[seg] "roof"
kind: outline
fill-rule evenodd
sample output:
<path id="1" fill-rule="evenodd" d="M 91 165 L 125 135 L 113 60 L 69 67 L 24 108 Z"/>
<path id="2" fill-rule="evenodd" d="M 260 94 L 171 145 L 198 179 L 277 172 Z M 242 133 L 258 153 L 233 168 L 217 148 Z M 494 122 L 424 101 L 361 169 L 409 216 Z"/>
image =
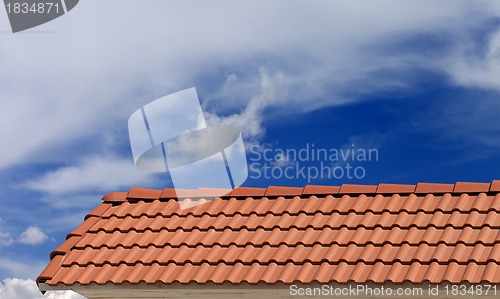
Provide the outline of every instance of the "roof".
<path id="1" fill-rule="evenodd" d="M 302 283 L 406 283 L 462 283 L 500 283 L 500 180 L 492 183 L 472 183 L 403 185 L 381 184 L 377 186 L 359 185 L 255 188 L 237 188 L 224 197 L 186 210 L 180 210 L 173 189 L 157 190 L 133 188 L 128 192 L 115 192 L 104 196 L 103 203 L 85 217 L 85 221 L 68 235 L 66 241 L 51 253 L 51 262 L 36 281 L 52 287 L 97 284 L 180 284 Z M 204 201 L 212 189 L 176 190 L 179 197 Z"/>

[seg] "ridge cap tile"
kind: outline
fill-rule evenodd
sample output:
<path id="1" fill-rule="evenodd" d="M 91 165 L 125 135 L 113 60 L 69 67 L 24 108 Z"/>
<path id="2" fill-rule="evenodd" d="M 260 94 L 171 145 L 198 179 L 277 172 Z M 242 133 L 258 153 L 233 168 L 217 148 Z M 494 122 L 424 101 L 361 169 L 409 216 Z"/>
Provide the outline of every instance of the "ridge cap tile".
<path id="1" fill-rule="evenodd" d="M 229 195 L 232 191 L 232 189 L 224 188 L 198 188 L 195 193 L 194 197 L 198 198 L 211 197 L 209 198 L 224 197 Z M 222 194 L 220 193 L 223 192 Z"/>
<path id="2" fill-rule="evenodd" d="M 500 180 L 493 180 L 491 184 L 490 189 L 489 191 L 492 192 L 500 192 Z"/>
<path id="3" fill-rule="evenodd" d="M 453 193 L 454 187 L 455 189 L 455 184 L 451 184 L 433 183 L 423 183 L 419 182 L 417 185 L 415 192 L 416 193 L 420 194 L 425 193 L 430 193 L 428 194 L 435 193 Z"/>
<path id="4" fill-rule="evenodd" d="M 265 194 L 266 197 L 285 196 L 301 196 L 304 188 L 298 187 L 278 186 L 269 186 L 266 191 Z"/>
<path id="5" fill-rule="evenodd" d="M 127 198 L 128 199 L 159 199 L 161 195 L 162 191 L 162 190 L 151 189 L 145 188 L 136 187 L 132 187 L 128 193 Z"/>
<path id="6" fill-rule="evenodd" d="M 471 182 L 457 182 L 455 185 L 453 193 L 472 193 L 485 192 L 489 192 L 491 183 Z"/>
<path id="7" fill-rule="evenodd" d="M 241 187 L 241 186 L 234 189 L 233 189 L 229 196 L 232 197 L 264 197 L 267 190 L 267 188 L 247 187 Z"/>
<path id="8" fill-rule="evenodd" d="M 376 193 L 378 187 L 377 185 L 373 185 L 353 184 L 343 184 L 339 190 L 339 194 L 357 194 L 372 193 Z"/>
<path id="9" fill-rule="evenodd" d="M 377 188 L 376 193 L 381 194 L 385 194 L 390 193 L 394 194 L 401 193 L 414 193 L 416 188 L 416 185 L 404 184 L 396 184 L 380 183 Z"/>
<path id="10" fill-rule="evenodd" d="M 161 193 L 160 196 L 161 199 L 173 199 L 177 198 L 176 188 L 164 188 Z"/>
<path id="11" fill-rule="evenodd" d="M 197 190 L 195 189 L 175 189 L 175 192 L 177 196 L 177 198 L 194 198 Z"/>
<path id="12" fill-rule="evenodd" d="M 340 186 L 336 186 L 316 185 L 306 185 L 302 193 L 302 195 L 329 195 L 338 194 L 340 189 Z"/>

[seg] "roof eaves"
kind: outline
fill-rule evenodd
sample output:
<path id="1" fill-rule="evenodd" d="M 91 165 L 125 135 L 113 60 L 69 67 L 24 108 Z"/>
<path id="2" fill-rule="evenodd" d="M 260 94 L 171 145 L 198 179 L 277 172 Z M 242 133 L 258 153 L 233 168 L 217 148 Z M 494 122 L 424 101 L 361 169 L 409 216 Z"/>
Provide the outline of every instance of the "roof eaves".
<path id="1" fill-rule="evenodd" d="M 37 283 L 38 285 L 52 279 L 58 270 L 61 266 L 63 261 L 63 255 L 58 255 L 53 258 L 49 264 L 38 277 L 37 279 Z"/>

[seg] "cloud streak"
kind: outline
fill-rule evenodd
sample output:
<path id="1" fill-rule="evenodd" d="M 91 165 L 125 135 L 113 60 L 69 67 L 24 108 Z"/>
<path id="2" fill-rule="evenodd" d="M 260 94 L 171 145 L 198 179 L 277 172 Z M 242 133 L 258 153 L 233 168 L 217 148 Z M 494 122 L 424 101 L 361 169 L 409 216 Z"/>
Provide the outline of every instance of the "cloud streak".
<path id="1" fill-rule="evenodd" d="M 158 1 L 147 4 L 157 9 L 139 10 L 135 1 L 126 1 L 99 3 L 90 1 L 69 16 L 45 25 L 46 30 L 54 30 L 56 35 L 19 35 L 15 40 L 6 34 L 0 37 L 1 88 L 0 93 L 2 111 L 10 111 L 0 121 L 0 127 L 4 128 L 0 144 L 4 150 L 0 160 L 0 168 L 24 163 L 57 159 L 57 153 L 85 138 L 93 138 L 101 143 L 102 130 L 112 130 L 113 125 L 125 121 L 129 114 L 143 104 L 168 93 L 190 86 L 197 77 L 202 81 L 213 74 L 204 70 L 224 68 L 238 78 L 230 91 L 234 107 L 247 111 L 226 121 L 240 122 L 249 127 L 250 134 L 260 134 L 254 115 L 270 102 L 252 98 L 262 86 L 262 72 L 254 71 L 263 66 L 267 68 L 270 79 L 279 74 L 286 81 L 287 89 L 286 105 L 291 113 L 362 100 L 364 93 L 407 85 L 395 76 L 391 78 L 376 76 L 383 69 L 400 70 L 416 64 L 447 70 L 459 84 L 499 85 L 493 78 L 498 69 L 485 57 L 477 61 L 454 56 L 455 66 L 450 67 L 446 55 L 434 63 L 418 53 L 391 53 L 377 50 L 397 39 L 421 33 L 437 32 L 454 36 L 454 45 L 464 44 L 468 37 L 457 34 L 469 25 L 462 20 L 494 16 L 498 11 L 486 3 L 471 14 L 468 2 L 448 3 L 429 6 L 425 1 L 402 5 L 393 2 L 370 4 L 363 12 L 348 2 L 317 2 L 308 4 L 281 2 L 267 3 L 265 9 L 258 3 L 246 2 L 236 5 L 225 2 L 201 5 L 188 2 L 167 3 Z M 114 10 L 118 2 L 121 10 L 133 12 L 136 22 L 132 25 L 129 18 L 117 17 L 110 21 L 106 14 Z M 206 88 L 199 94 L 223 95 L 219 89 Z M 251 71 L 239 70 L 241 64 Z M 390 6 L 391 10 L 379 9 L 385 5 Z M 184 22 L 188 19 L 207 22 Z M 492 75 L 482 76 L 484 69 Z M 474 64 L 480 66 L 476 72 L 473 68 Z M 259 15 L 259 22 L 255 22 L 255 15 Z M 160 18 L 163 26 L 157 26 Z M 225 85 L 222 77 L 219 85 Z M 493 51 L 497 42 L 492 42 Z"/>
<path id="2" fill-rule="evenodd" d="M 96 193 L 109 190 L 117 190 L 121 188 L 129 189 L 131 185 L 150 185 L 154 180 L 151 175 L 147 174 L 135 169 L 133 162 L 115 157 L 105 156 L 102 157 L 98 156 L 85 159 L 77 165 L 64 167 L 51 171 L 36 179 L 25 183 L 26 187 L 36 191 L 45 192 L 54 195 L 69 194 L 67 193 L 85 194 L 89 192 Z"/>

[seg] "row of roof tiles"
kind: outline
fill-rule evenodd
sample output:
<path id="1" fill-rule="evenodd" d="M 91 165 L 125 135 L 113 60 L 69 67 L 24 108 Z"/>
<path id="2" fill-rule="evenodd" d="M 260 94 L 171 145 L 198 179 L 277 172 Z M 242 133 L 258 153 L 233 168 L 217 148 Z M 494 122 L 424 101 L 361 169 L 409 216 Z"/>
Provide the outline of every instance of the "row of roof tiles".
<path id="1" fill-rule="evenodd" d="M 385 212 L 396 213 L 405 212 L 409 213 L 426 212 L 432 213 L 440 211 L 446 213 L 457 211 L 468 212 L 477 211 L 482 213 L 491 211 L 500 212 L 500 194 L 490 195 L 482 193 L 476 195 L 463 194 L 457 195 L 445 194 L 441 196 L 436 196 L 431 194 L 420 196 L 413 194 L 406 196 L 395 195 L 391 196 L 376 195 L 372 197 L 364 195 L 356 196 L 345 195 L 338 197 L 328 195 L 322 198 L 318 196 L 285 198 L 270 199 L 266 197 L 260 198 L 247 198 L 241 201 L 235 198 L 225 199 L 217 198 L 208 204 L 201 204 L 190 209 L 181 209 L 179 203 L 172 199 L 165 201 L 160 200 L 131 202 L 126 201 L 114 206 L 109 203 L 104 203 L 88 215 L 95 216 L 105 219 L 112 217 L 123 218 L 129 216 L 136 218 L 143 216 L 152 217 L 162 215 L 175 216 L 185 216 L 189 215 L 198 216 L 208 215 L 213 216 L 223 215 L 232 216 L 239 214 L 245 216 L 253 214 L 260 216 L 271 214 L 278 216 L 285 214 L 296 215 L 300 213 L 305 213 L 310 215 L 318 213 L 328 214 L 335 213 L 346 214 L 351 212 L 358 213 L 372 212 L 378 214 Z"/>
<path id="2" fill-rule="evenodd" d="M 136 246 L 144 248 L 149 246 L 164 247 L 166 243 L 174 247 L 179 247 L 184 245 L 194 247 L 200 245 L 211 247 L 216 245 L 225 246 L 235 245 L 240 246 L 252 245 L 260 247 L 265 245 L 276 246 L 284 245 L 293 246 L 301 244 L 343 245 L 354 244 L 361 245 L 376 244 L 386 244 L 399 245 L 403 244 L 418 245 L 424 243 L 431 245 L 445 244 L 452 245 L 460 244 L 471 245 L 479 244 L 492 245 L 500 241 L 500 235 L 499 230 L 486 227 L 475 229 L 468 227 L 457 229 L 450 227 L 439 229 L 432 227 L 425 229 L 419 229 L 415 227 L 408 229 L 403 229 L 396 227 L 385 229 L 378 227 L 374 229 L 359 228 L 351 229 L 344 227 L 340 229 L 325 228 L 318 231 L 312 228 L 301 230 L 294 228 L 283 230 L 276 228 L 272 230 L 258 229 L 252 232 L 246 229 L 236 230 L 226 229 L 222 231 L 209 230 L 201 231 L 197 229 L 187 232 L 181 229 L 176 231 L 161 230 L 157 232 L 147 230 L 143 232 L 130 231 L 126 233 L 119 232 L 107 233 L 103 231 L 96 233 L 88 233 L 81 237 L 74 246 L 78 249 L 82 249 L 86 247 L 97 248 L 105 247 L 112 248 L 122 247 L 129 248 Z"/>
<path id="3" fill-rule="evenodd" d="M 264 229 L 271 230 L 276 228 L 285 229 L 295 228 L 300 229 L 313 228 L 317 230 L 326 228 L 339 229 L 343 227 L 350 228 L 374 228 L 379 227 L 388 229 L 395 227 L 406 229 L 413 227 L 424 229 L 429 227 L 442 228 L 450 227 L 457 228 L 471 227 L 479 229 L 483 227 L 487 227 L 500 229 L 500 219 L 497 212 L 481 213 L 477 211 L 466 213 L 456 211 L 449 213 L 444 213 L 440 211 L 432 213 L 420 212 L 413 214 L 404 211 L 397 214 L 386 212 L 375 214 L 371 212 L 360 214 L 352 212 L 345 215 L 335 212 L 328 214 L 318 213 L 311 215 L 304 213 L 293 215 L 286 213 L 278 217 L 270 213 L 263 216 L 252 214 L 245 216 L 238 214 L 231 216 L 222 215 L 212 216 L 206 214 L 202 216 L 180 216 L 176 215 L 172 216 L 162 215 L 151 217 L 144 215 L 140 217 L 127 216 L 123 218 L 113 217 L 93 221 L 93 225 L 88 229 L 88 233 L 97 233 L 101 231 L 111 233 L 115 231 L 126 232 L 133 230 L 140 232 L 148 230 L 155 232 L 163 230 L 174 231 L 181 229 L 185 231 L 190 231 L 196 229 L 201 231 L 212 230 L 221 231 L 226 229 L 237 230 L 245 229 L 250 230 Z"/>
<path id="4" fill-rule="evenodd" d="M 234 245 L 227 247 L 216 245 L 212 247 L 198 246 L 194 247 L 182 246 L 178 248 L 167 246 L 160 248 L 153 246 L 142 248 L 136 246 L 129 249 L 120 246 L 115 249 L 110 249 L 106 247 L 95 249 L 88 247 L 71 251 L 61 264 L 65 267 L 93 265 L 97 266 L 126 264 L 130 266 L 138 264 L 148 265 L 155 264 L 165 265 L 170 264 L 183 265 L 189 263 L 195 265 L 207 264 L 214 265 L 221 263 L 232 265 L 239 263 L 246 265 L 256 263 L 262 265 L 276 263 L 281 265 L 289 263 L 298 264 L 310 263 L 315 264 L 327 263 L 332 264 L 346 263 L 351 264 L 362 262 L 366 264 L 373 264 L 380 262 L 387 264 L 398 262 L 405 264 L 417 263 L 428 264 L 435 262 L 442 264 L 453 262 L 464 264 L 471 262 L 482 264 L 500 261 L 500 242 L 491 247 L 479 244 L 475 246 L 469 246 L 461 244 L 451 246 L 446 244 L 430 245 L 424 243 L 419 245 L 404 244 L 400 246 L 389 244 L 381 246 L 375 246 L 371 244 L 361 247 L 355 244 L 326 246 L 318 244 L 311 246 L 298 245 L 294 247 L 283 245 L 277 247 L 248 245 L 244 247 L 238 247 Z"/>
<path id="5" fill-rule="evenodd" d="M 249 282 L 340 282 L 418 282 L 429 281 L 458 283 L 462 281 L 500 283 L 499 247 L 500 231 L 498 224 L 500 208 L 499 180 L 490 184 L 458 183 L 445 190 L 444 185 L 433 185 L 439 194 L 420 193 L 427 184 L 418 184 L 412 193 L 411 188 L 398 185 L 398 194 L 384 195 L 384 185 L 376 186 L 375 193 L 356 191 L 357 196 L 349 196 L 347 187 L 308 186 L 304 188 L 273 187 L 262 189 L 251 188 L 235 189 L 228 197 L 186 210 L 180 210 L 172 189 L 154 190 L 133 188 L 127 193 L 111 193 L 104 197 L 104 202 L 85 217 L 85 221 L 68 235 L 68 239 L 51 254 L 51 262 L 36 281 L 50 285 L 87 283 L 160 282 L 164 283 Z M 183 194 L 187 197 L 209 197 L 210 193 L 200 189 Z"/>
<path id="6" fill-rule="evenodd" d="M 453 283 L 478 283 L 482 282 L 495 283 L 500 283 L 500 268 L 497 263 L 491 262 L 485 265 L 479 265 L 473 262 L 466 265 L 462 265 L 452 262 L 446 265 L 442 265 L 436 262 L 426 265 L 416 262 L 406 265 L 396 262 L 390 265 L 379 262 L 372 265 L 368 265 L 362 262 L 355 264 L 340 263 L 335 266 L 325 262 L 319 265 L 308 263 L 301 265 L 292 264 L 280 265 L 273 263 L 266 265 L 253 264 L 245 265 L 238 263 L 230 267 L 223 263 L 216 265 L 203 264 L 199 266 L 188 264 L 182 266 L 171 264 L 163 266 L 158 264 L 146 265 L 139 264 L 132 267 L 122 264 L 116 267 L 106 264 L 101 267 L 90 265 L 83 267 L 76 265 L 61 268 L 56 274 L 52 280 L 67 285 L 81 284 L 86 285 L 93 283 L 102 284 L 112 282 L 116 284 L 129 283 L 135 284 L 143 282 L 150 284 L 159 282 L 165 284 L 194 282 L 201 284 L 212 282 L 218 284 L 226 282 L 235 283 L 241 283 L 246 282 L 252 284 L 262 282 L 270 284 L 280 282 L 289 284 L 294 282 L 309 283 L 313 282 L 326 283 L 334 282 L 341 283 L 353 282 L 360 283 L 372 282 L 379 283 L 385 282 L 400 283 L 406 282 L 419 283 L 425 282 L 438 283 L 446 282 Z"/>
<path id="7" fill-rule="evenodd" d="M 456 182 L 456 184 L 444 184 L 422 183 L 415 185 L 393 184 L 365 185 L 345 184 L 341 186 L 328 186 L 308 185 L 304 188 L 292 187 L 271 186 L 267 188 L 259 188 L 239 187 L 233 190 L 227 189 L 200 188 L 196 190 L 177 189 L 169 188 L 162 190 L 157 190 L 141 188 L 133 188 L 128 192 L 112 192 L 102 198 L 106 202 L 121 202 L 132 199 L 152 200 L 157 199 L 218 197 L 221 193 L 228 197 L 277 197 L 281 196 L 286 197 L 307 195 L 362 194 L 407 194 L 414 193 L 418 194 L 471 193 L 477 193 L 500 192 L 500 180 L 496 180 L 491 183 Z"/>

